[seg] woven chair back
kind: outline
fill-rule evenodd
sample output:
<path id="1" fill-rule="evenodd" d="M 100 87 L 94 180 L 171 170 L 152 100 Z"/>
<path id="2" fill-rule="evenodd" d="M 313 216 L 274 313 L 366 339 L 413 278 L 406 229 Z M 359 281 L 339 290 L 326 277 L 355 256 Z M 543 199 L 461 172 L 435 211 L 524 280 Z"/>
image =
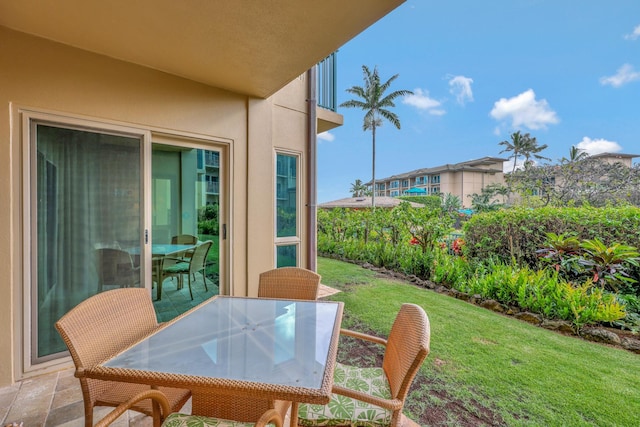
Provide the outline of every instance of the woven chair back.
<path id="1" fill-rule="evenodd" d="M 208 240 L 197 246 L 192 254 L 189 269 L 189 273 L 192 274 L 198 272 L 202 270 L 206 267 L 206 262 L 208 253 L 212 245 L 212 241 Z"/>
<path id="2" fill-rule="evenodd" d="M 261 273 L 259 277 L 259 282 L 258 297 L 304 300 L 316 300 L 320 284 L 321 276 L 313 271 L 298 267 L 281 267 Z"/>
<path id="3" fill-rule="evenodd" d="M 77 369 L 87 369 L 116 354 L 148 334 L 158 327 L 158 323 L 149 291 L 143 288 L 122 288 L 102 292 L 80 303 L 56 322 L 55 326 L 68 348 Z"/>
<path id="4" fill-rule="evenodd" d="M 392 326 L 387 342 L 383 363 L 383 367 L 389 381 L 393 399 L 405 400 L 410 386 L 421 365 L 429 353 L 430 337 L 430 326 L 428 318 L 425 312 L 420 306 L 413 304 L 403 304 Z"/>

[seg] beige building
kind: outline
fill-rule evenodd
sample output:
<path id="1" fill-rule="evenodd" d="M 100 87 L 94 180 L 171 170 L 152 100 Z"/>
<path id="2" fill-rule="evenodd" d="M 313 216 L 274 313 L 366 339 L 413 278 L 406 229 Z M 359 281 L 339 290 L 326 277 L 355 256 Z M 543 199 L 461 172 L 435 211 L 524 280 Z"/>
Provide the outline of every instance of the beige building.
<path id="1" fill-rule="evenodd" d="M 0 0 L 0 192 L 4 209 L 0 210 L 1 300 L 6 302 L 0 317 L 0 387 L 28 377 L 70 366 L 70 360 L 53 327 L 55 321 L 74 305 L 99 291 L 97 251 L 106 247 L 129 253 L 140 285 L 152 291 L 157 245 L 170 245 L 172 236 L 197 233 L 199 238 L 213 240 L 219 254 L 216 259 L 219 293 L 234 295 L 257 295 L 258 273 L 279 265 L 295 265 L 315 269 L 315 134 L 342 124 L 342 116 L 316 105 L 317 64 L 356 35 L 398 6 L 403 0 L 301 1 L 255 2 L 247 0 L 202 2 L 158 0 L 92 2 L 68 0 L 54 2 Z M 211 214 L 205 233 L 203 214 Z"/>
<path id="2" fill-rule="evenodd" d="M 463 207 L 471 207 L 470 195 L 481 193 L 482 189 L 491 184 L 504 184 L 503 164 L 507 159 L 492 157 L 484 157 L 479 159 L 458 163 L 420 169 L 376 180 L 376 196 L 398 197 L 404 195 L 436 195 L 449 193 L 459 198 Z M 371 182 L 367 183 L 370 188 Z"/>

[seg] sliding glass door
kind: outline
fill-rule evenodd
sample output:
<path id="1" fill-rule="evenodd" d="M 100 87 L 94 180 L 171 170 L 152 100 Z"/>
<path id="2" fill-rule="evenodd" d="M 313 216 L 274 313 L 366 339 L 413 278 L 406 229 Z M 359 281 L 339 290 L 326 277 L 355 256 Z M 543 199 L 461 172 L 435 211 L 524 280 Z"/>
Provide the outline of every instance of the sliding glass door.
<path id="1" fill-rule="evenodd" d="M 142 218 L 141 211 L 141 165 L 142 141 L 141 137 L 34 121 L 31 124 L 32 145 L 31 168 L 36 173 L 32 183 L 32 211 L 35 206 L 31 229 L 32 257 L 32 308 L 32 362 L 45 361 L 65 351 L 66 347 L 55 330 L 54 323 L 65 313 L 80 302 L 101 291 L 117 287 L 142 286 L 139 259 L 132 254 L 140 254 Z"/>
<path id="2" fill-rule="evenodd" d="M 25 119 L 28 175 L 24 206 L 30 220 L 25 229 L 25 299 L 30 303 L 28 321 L 24 324 L 25 354 L 29 355 L 26 368 L 68 355 L 67 349 L 53 325 L 59 318 L 82 301 L 100 292 L 125 287 L 146 287 L 152 296 L 159 321 L 169 320 L 219 292 L 221 224 L 220 209 L 221 149 L 198 142 L 153 143 L 151 132 L 72 119 L 53 120 L 49 115 L 33 113 Z M 198 268 L 191 260 L 196 248 L 210 240 L 206 256 Z M 169 271 L 169 267 L 187 266 L 186 272 Z"/>

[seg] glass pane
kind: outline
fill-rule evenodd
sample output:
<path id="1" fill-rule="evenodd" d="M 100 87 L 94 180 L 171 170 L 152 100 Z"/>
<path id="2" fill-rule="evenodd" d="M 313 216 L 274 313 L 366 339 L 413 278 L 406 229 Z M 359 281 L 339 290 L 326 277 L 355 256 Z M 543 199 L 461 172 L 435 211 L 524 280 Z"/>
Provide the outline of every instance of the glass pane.
<path id="1" fill-rule="evenodd" d="M 153 296 L 157 314 L 160 321 L 167 321 L 188 310 L 205 300 L 219 293 L 219 201 L 220 153 L 216 151 L 159 144 L 152 145 L 152 272 L 155 289 Z M 207 241 L 212 242 L 205 257 L 200 246 Z"/>
<path id="2" fill-rule="evenodd" d="M 288 155 L 278 154 L 276 164 L 277 173 L 276 178 L 276 237 L 291 237 L 297 235 L 297 157 Z"/>
<path id="3" fill-rule="evenodd" d="M 297 245 L 284 245 L 276 247 L 277 253 L 277 267 L 293 267 L 297 266 Z"/>
<path id="4" fill-rule="evenodd" d="M 85 299 L 104 290 L 127 286 L 141 286 L 139 260 L 130 254 L 140 252 L 141 139 L 88 131 L 35 124 L 36 162 L 36 211 L 34 227 L 37 243 L 33 256 L 37 270 L 35 274 L 32 324 L 36 325 L 32 340 L 32 362 L 36 363 L 56 357 L 67 349 L 54 327 L 54 323 L 70 309 Z"/>

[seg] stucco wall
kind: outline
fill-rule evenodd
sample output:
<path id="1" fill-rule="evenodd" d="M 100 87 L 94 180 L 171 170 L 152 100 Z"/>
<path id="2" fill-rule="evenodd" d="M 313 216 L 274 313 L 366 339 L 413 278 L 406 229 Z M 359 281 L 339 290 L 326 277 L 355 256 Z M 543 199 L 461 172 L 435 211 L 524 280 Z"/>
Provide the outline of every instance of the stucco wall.
<path id="1" fill-rule="evenodd" d="M 241 295 L 257 293 L 257 274 L 273 265 L 273 161 L 274 145 L 304 152 L 305 138 L 304 85 L 296 80 L 285 92 L 266 100 L 253 99 L 138 66 L 19 33 L 0 27 L 0 199 L 4 209 L 0 210 L 0 257 L 5 260 L 0 266 L 0 300 L 10 302 L 0 313 L 0 386 L 10 384 L 21 376 L 22 368 L 23 262 L 22 223 L 25 218 L 22 207 L 23 183 L 22 150 L 20 111 L 26 109 L 83 117 L 99 121 L 109 121 L 165 133 L 222 141 L 228 145 L 231 162 L 228 166 L 231 185 L 229 197 L 231 251 L 228 260 L 233 295 Z"/>

